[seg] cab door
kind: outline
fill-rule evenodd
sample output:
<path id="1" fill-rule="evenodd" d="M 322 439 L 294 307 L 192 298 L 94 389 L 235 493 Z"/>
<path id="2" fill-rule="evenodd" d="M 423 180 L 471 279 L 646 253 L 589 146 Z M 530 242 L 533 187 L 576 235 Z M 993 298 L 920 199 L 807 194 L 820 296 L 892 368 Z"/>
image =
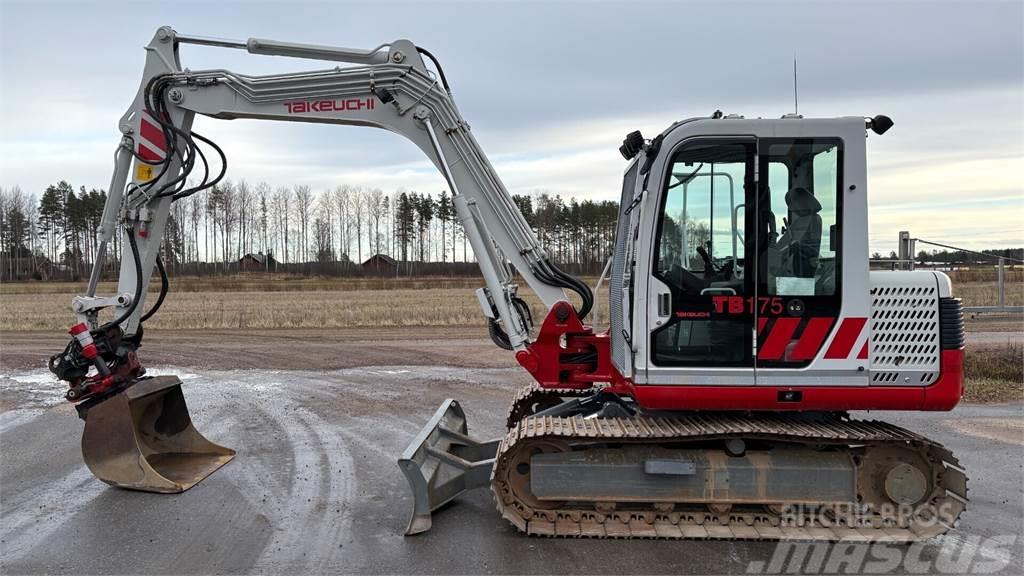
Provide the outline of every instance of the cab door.
<path id="1" fill-rule="evenodd" d="M 819 375 L 805 369 L 817 359 L 845 358 L 858 353 L 853 347 L 864 327 L 865 318 L 854 318 L 840 323 L 842 297 L 841 268 L 841 228 L 843 172 L 843 146 L 839 138 L 764 138 L 759 141 L 759 168 L 756 228 L 758 260 L 756 289 L 758 296 L 755 312 L 758 328 L 756 365 L 759 385 L 794 385 L 819 383 Z"/>
<path id="2" fill-rule="evenodd" d="M 649 360 L 647 370 L 647 384 L 704 385 L 751 385 L 755 383 L 754 310 L 749 304 L 756 299 L 754 235 L 745 232 L 753 229 L 753 210 L 746 210 L 756 202 L 756 139 L 730 137 L 687 140 L 671 151 L 663 181 L 654 237 L 652 271 L 648 280 Z"/>

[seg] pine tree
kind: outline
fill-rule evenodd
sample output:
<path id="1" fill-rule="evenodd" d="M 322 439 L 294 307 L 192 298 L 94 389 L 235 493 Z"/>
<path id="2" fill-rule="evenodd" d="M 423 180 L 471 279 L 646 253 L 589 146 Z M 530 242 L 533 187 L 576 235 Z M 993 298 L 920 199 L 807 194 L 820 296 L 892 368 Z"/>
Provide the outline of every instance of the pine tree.
<path id="1" fill-rule="evenodd" d="M 63 235 L 62 225 L 64 220 L 63 216 L 64 208 L 64 200 L 55 184 L 46 188 L 41 197 L 39 207 L 40 230 L 45 239 L 46 255 L 52 263 L 57 261 L 60 248 L 60 240 Z"/>
<path id="2" fill-rule="evenodd" d="M 415 209 L 417 220 L 417 228 L 419 244 L 419 262 L 426 262 L 429 257 L 429 245 L 430 241 L 429 234 L 430 225 L 434 215 L 434 203 L 431 196 L 428 194 L 419 198 L 416 204 Z"/>
<path id="3" fill-rule="evenodd" d="M 404 263 L 409 261 L 408 252 L 411 240 L 415 232 L 415 212 L 412 205 L 415 201 L 415 192 L 412 193 L 412 199 L 406 192 L 402 192 L 399 198 L 396 209 L 396 220 L 397 234 L 401 250 L 401 259 Z"/>
<path id="4" fill-rule="evenodd" d="M 448 223 L 452 221 L 454 214 L 452 202 L 446 191 L 442 191 L 437 203 L 437 218 L 440 222 L 441 229 L 440 240 L 441 263 L 447 262 L 447 255 L 446 244 L 447 240 L 446 229 Z M 453 262 L 454 260 L 454 252 L 453 254 Z"/>

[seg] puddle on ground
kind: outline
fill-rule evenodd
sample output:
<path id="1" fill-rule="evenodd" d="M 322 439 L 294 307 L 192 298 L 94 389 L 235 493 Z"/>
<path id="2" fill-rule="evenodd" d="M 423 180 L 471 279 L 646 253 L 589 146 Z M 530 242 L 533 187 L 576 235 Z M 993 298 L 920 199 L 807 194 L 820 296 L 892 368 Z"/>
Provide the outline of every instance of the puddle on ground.
<path id="1" fill-rule="evenodd" d="M 46 369 L 26 371 L 14 371 L 0 375 L 0 397 L 4 401 L 0 403 L 6 410 L 13 409 L 43 409 L 65 403 L 64 394 L 68 385 Z M 147 368 L 147 376 L 176 375 L 184 382 L 201 379 L 200 375 L 171 367 Z"/>
<path id="2" fill-rule="evenodd" d="M 447 381 L 486 384 L 507 383 L 510 375 L 520 372 L 517 368 L 456 368 L 444 366 L 374 366 L 325 371 L 260 370 L 248 369 L 194 372 L 171 366 L 147 367 L 147 376 L 176 375 L 191 388 L 212 386 L 237 388 L 263 393 L 275 391 L 314 376 L 316 380 L 365 381 L 377 378 L 388 381 L 405 382 Z M 65 403 L 64 394 L 68 386 L 46 369 L 25 371 L 15 371 L 0 375 L 0 413 L 15 410 L 43 410 Z"/>

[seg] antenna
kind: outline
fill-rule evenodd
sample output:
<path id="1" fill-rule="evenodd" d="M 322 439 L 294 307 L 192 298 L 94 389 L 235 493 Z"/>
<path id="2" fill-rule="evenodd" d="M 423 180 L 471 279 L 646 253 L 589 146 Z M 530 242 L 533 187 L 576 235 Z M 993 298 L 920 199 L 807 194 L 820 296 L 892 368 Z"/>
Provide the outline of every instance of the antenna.
<path id="1" fill-rule="evenodd" d="M 794 114 L 799 114 L 798 107 L 798 99 L 797 66 L 797 57 L 794 52 L 793 63 L 793 79 L 794 101 Z"/>

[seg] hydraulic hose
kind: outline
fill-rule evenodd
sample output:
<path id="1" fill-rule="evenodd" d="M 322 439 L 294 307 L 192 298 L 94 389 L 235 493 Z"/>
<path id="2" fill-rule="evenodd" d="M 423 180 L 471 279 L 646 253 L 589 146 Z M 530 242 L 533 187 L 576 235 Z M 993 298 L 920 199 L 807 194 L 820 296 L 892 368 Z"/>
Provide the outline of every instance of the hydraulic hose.
<path id="1" fill-rule="evenodd" d="M 507 333 L 500 327 L 496 319 L 488 318 L 488 329 L 489 335 L 494 343 L 499 347 L 506 350 L 512 350 L 514 349 L 509 339 Z M 512 297 L 512 303 L 520 317 L 523 329 L 528 333 L 533 328 L 533 320 L 532 313 L 527 303 L 519 297 Z"/>
<path id="2" fill-rule="evenodd" d="M 439 74 L 441 82 L 446 91 L 450 94 L 451 91 L 443 70 L 437 58 L 427 50 L 417 46 L 416 48 L 419 53 L 430 59 L 433 63 Z"/>
<path id="3" fill-rule="evenodd" d="M 545 259 L 541 261 L 533 269 L 534 274 L 544 283 L 576 292 L 581 298 L 581 305 L 577 312 L 578 317 L 583 320 L 591 310 L 593 306 L 593 294 L 589 287 L 581 281 L 561 270 Z"/>
<path id="4" fill-rule="evenodd" d="M 507 335 L 498 324 L 498 322 L 494 319 L 488 318 L 488 332 L 491 339 L 499 348 L 510 351 L 514 349 Z"/>
<path id="5" fill-rule="evenodd" d="M 161 281 L 161 289 L 157 300 L 151 309 L 140 318 L 140 324 L 145 322 L 159 310 L 169 290 L 169 282 L 167 274 L 161 258 L 157 256 L 156 261 L 156 265 L 160 275 Z"/>
<path id="6" fill-rule="evenodd" d="M 576 292 L 580 295 L 582 301 L 579 309 L 577 312 L 580 319 L 584 319 L 589 313 L 593 306 L 593 294 L 590 288 L 576 277 L 572 276 L 555 267 L 555 272 L 570 285 L 570 289 Z"/>
<path id="7" fill-rule="evenodd" d="M 138 246 L 135 237 L 135 232 L 134 227 L 128 227 L 126 230 L 135 266 L 137 283 L 134 297 L 129 306 L 121 316 L 114 320 L 103 325 L 99 329 L 100 332 L 105 332 L 110 328 L 121 324 L 133 314 L 139 303 L 142 297 L 142 269 Z"/>
<path id="8" fill-rule="evenodd" d="M 179 192 L 174 195 L 174 200 L 190 196 L 202 190 L 210 188 L 216 185 L 225 177 L 227 169 L 227 160 L 226 155 L 220 147 L 213 141 L 195 132 L 191 132 L 191 136 L 212 147 L 217 153 L 221 162 L 221 168 L 219 173 L 213 180 L 207 181 L 208 169 L 207 161 L 200 148 L 196 147 L 196 150 L 203 162 L 207 173 L 200 185 Z"/>

